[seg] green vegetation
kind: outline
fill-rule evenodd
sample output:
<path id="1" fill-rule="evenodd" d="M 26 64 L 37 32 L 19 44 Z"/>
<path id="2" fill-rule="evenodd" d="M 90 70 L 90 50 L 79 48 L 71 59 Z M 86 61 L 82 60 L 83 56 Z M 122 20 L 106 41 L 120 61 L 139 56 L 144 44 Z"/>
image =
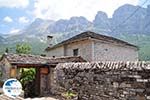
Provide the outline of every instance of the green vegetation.
<path id="1" fill-rule="evenodd" d="M 22 84 L 22 85 L 24 88 L 27 83 L 28 82 L 32 81 L 36 78 L 35 77 L 36 72 L 34 68 L 29 68 L 31 69 L 27 68 L 29 69 L 23 68 L 21 70 L 21 74 L 20 79 L 19 79 Z"/>
<path id="2" fill-rule="evenodd" d="M 68 91 L 65 93 L 61 95 L 68 100 L 72 100 L 72 98 L 77 96 L 77 94 L 70 91 Z"/>
<path id="3" fill-rule="evenodd" d="M 31 46 L 29 44 L 25 43 L 21 44 L 17 44 L 16 47 L 16 53 L 21 54 L 27 54 L 31 53 Z M 7 49 L 6 48 L 6 50 L 7 50 Z"/>
<path id="4" fill-rule="evenodd" d="M 30 41 L 30 40 L 27 42 L 20 42 L 12 43 L 4 44 L 0 44 L 0 55 L 4 54 L 7 48 L 8 50 L 8 52 L 11 53 L 16 53 L 16 45 L 20 44 L 19 45 L 25 44 L 30 45 L 31 49 L 30 54 L 39 55 L 40 55 L 44 53 L 44 49 L 48 46 L 46 45 L 48 44 L 41 42 L 40 41 L 35 39 L 35 40 Z"/>
<path id="5" fill-rule="evenodd" d="M 25 92 L 25 97 L 33 97 L 37 96 L 36 92 L 35 89 L 36 91 L 35 86 L 35 77 L 36 73 L 35 68 L 27 68 L 29 69 L 25 68 L 23 68 L 19 71 L 21 71 L 21 74 L 20 79 L 19 79 L 22 85 L 23 89 Z"/>

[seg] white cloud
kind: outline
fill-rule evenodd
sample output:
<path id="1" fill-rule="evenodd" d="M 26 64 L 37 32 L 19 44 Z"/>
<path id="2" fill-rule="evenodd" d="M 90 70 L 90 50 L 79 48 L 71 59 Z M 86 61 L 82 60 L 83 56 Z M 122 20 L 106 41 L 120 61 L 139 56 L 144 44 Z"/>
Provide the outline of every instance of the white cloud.
<path id="1" fill-rule="evenodd" d="M 28 23 L 29 21 L 29 19 L 27 17 L 23 16 L 19 18 L 19 22 L 22 23 Z"/>
<path id="2" fill-rule="evenodd" d="M 11 17 L 7 16 L 2 20 L 9 23 L 14 21 L 13 20 Z"/>
<path id="3" fill-rule="evenodd" d="M 11 8 L 15 7 L 16 8 L 21 8 L 19 7 L 23 8 L 27 7 L 29 3 L 29 0 L 0 0 L 0 7 L 7 7 Z"/>
<path id="4" fill-rule="evenodd" d="M 8 33 L 13 34 L 19 34 L 17 33 L 21 30 L 19 29 L 14 29 L 14 28 Z"/>
<path id="5" fill-rule="evenodd" d="M 34 7 L 34 12 L 33 12 L 35 16 L 36 17 L 50 19 L 54 19 L 56 20 L 62 18 L 68 19 L 69 18 L 72 16 L 84 16 L 90 20 L 93 20 L 95 15 L 96 15 L 97 11 L 103 11 L 107 13 L 109 17 L 111 17 L 115 9 L 119 8 L 118 7 L 127 3 L 130 4 L 137 5 L 139 0 L 43 0 L 35 0 Z"/>

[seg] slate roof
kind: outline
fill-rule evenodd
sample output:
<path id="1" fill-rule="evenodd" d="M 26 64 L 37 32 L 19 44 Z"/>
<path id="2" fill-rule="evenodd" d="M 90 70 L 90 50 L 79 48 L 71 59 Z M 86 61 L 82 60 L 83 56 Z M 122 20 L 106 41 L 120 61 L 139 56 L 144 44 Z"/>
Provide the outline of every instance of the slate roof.
<path id="1" fill-rule="evenodd" d="M 53 58 L 51 57 L 45 57 L 37 55 L 23 54 L 4 54 L 1 59 L 1 61 L 4 57 L 5 58 L 12 64 L 55 64 L 69 62 L 85 62 L 85 61 L 82 57 L 78 56 L 74 57 L 76 56 L 68 57 L 70 56 L 60 57 Z"/>
<path id="2" fill-rule="evenodd" d="M 126 70 L 134 71 L 137 70 L 150 70 L 150 62 L 148 61 L 120 61 L 116 62 L 110 61 L 100 61 L 98 62 L 92 62 L 88 63 L 90 62 L 86 62 L 80 63 L 81 62 L 77 63 L 72 62 L 70 63 L 61 63 L 56 66 L 59 66 L 55 68 L 58 69 L 60 69 L 69 68 L 67 69 L 71 68 L 72 70 L 75 69 L 88 69 L 92 70 L 93 69 L 98 70 L 100 69 L 102 71 L 119 70 L 123 70 L 121 71 Z"/>
<path id="3" fill-rule="evenodd" d="M 45 50 L 47 51 L 55 48 L 61 46 L 65 44 L 68 44 L 75 41 L 78 41 L 91 38 L 100 40 L 109 42 L 113 43 L 112 42 L 116 43 L 120 43 L 124 45 L 132 46 L 133 47 L 138 48 L 138 47 L 134 45 L 119 39 L 113 37 L 100 34 L 94 33 L 96 32 L 87 31 L 85 32 L 84 32 L 73 37 L 67 40 L 63 41 L 62 42 L 55 45 L 51 47 L 47 47 Z"/>

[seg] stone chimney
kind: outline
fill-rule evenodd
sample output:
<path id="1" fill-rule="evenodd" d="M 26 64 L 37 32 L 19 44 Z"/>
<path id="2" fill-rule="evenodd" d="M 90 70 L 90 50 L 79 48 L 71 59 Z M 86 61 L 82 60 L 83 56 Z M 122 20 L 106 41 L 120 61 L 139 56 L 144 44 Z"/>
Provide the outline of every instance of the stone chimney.
<path id="1" fill-rule="evenodd" d="M 52 47 L 52 40 L 53 36 L 47 36 L 47 41 L 48 47 Z"/>

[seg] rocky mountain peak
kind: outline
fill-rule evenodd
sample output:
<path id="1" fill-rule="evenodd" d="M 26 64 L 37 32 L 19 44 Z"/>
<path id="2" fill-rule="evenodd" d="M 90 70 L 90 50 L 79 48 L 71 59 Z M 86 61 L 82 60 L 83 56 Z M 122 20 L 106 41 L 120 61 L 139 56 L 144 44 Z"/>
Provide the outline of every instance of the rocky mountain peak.
<path id="1" fill-rule="evenodd" d="M 141 33 L 145 33 L 143 29 L 144 27 L 144 20 L 146 20 L 146 17 L 145 19 L 147 12 L 146 14 L 146 9 L 139 6 L 135 6 L 127 4 L 125 5 L 124 5 L 115 10 L 115 12 L 114 12 L 111 24 L 116 33 L 129 33 L 133 34 L 134 32 L 134 34 Z"/>
<path id="2" fill-rule="evenodd" d="M 109 19 L 106 13 L 101 11 L 98 11 L 93 22 L 94 27 L 99 28 L 102 30 L 110 29 L 109 28 L 109 23 L 110 25 Z"/>

